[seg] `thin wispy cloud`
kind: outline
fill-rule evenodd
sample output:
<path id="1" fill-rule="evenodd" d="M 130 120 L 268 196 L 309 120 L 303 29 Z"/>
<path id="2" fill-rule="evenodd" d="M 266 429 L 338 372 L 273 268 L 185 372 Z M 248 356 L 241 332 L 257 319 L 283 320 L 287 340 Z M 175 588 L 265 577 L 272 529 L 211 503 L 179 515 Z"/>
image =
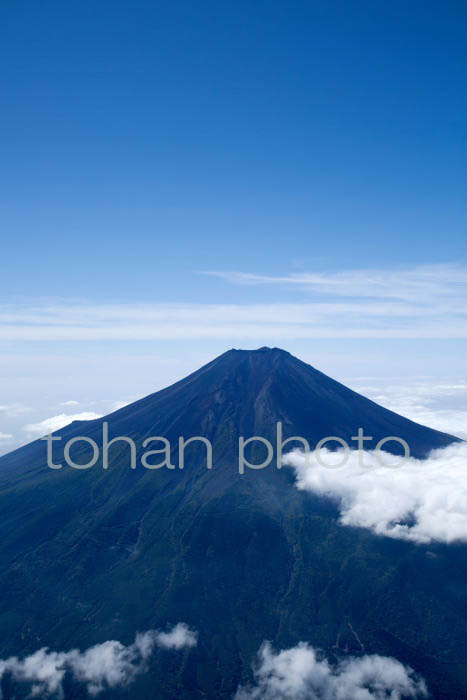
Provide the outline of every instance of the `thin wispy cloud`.
<path id="1" fill-rule="evenodd" d="M 233 700 L 318 700 L 400 700 L 404 698 L 424 698 L 428 696 L 427 688 L 424 680 L 418 677 L 410 667 L 405 666 L 394 658 L 375 655 L 367 655 L 360 657 L 350 657 L 334 665 L 330 664 L 322 654 L 311 646 L 303 642 L 294 647 L 276 652 L 269 642 L 265 642 L 260 648 L 254 674 L 254 684 L 239 687 Z"/>
<path id="2" fill-rule="evenodd" d="M 29 413 L 32 409 L 29 407 L 19 403 L 12 403 L 0 405 L 0 414 L 3 414 L 9 417 L 17 417 Z"/>
<path id="3" fill-rule="evenodd" d="M 276 288 L 279 295 L 284 285 L 306 293 L 306 300 L 287 304 L 276 300 L 270 303 L 258 303 L 253 299 L 248 303 L 225 304 L 159 303 L 105 304 L 67 302 L 2 305 L 0 309 L 0 341 L 42 341 L 143 340 L 196 338 L 217 339 L 287 340 L 298 338 L 467 338 L 467 269 L 459 266 L 438 265 L 413 268 L 408 270 L 358 270 L 335 273 L 294 274 L 276 277 L 243 273 L 209 273 L 235 284 L 266 285 Z"/>
<path id="4" fill-rule="evenodd" d="M 423 544 L 433 541 L 444 543 L 467 542 L 467 443 L 456 443 L 445 448 L 433 451 L 425 461 L 412 458 L 400 466 L 400 458 L 383 452 L 386 466 L 382 466 L 375 451 L 350 451 L 347 463 L 340 467 L 333 467 L 342 457 L 341 451 L 331 452 L 322 448 L 320 462 L 328 466 L 321 466 L 313 451 L 308 460 L 303 452 L 294 451 L 284 456 L 283 462 L 295 470 L 297 488 L 331 498 L 337 503 L 341 525 L 367 528 L 379 535 Z"/>
<path id="5" fill-rule="evenodd" d="M 436 264 L 397 269 L 359 269 L 336 272 L 311 271 L 281 275 L 270 275 L 233 271 L 205 271 L 201 274 L 219 277 L 235 284 L 250 285 L 267 285 L 306 288 L 325 295 L 348 297 L 366 297 L 382 299 L 394 299 L 417 302 L 426 299 L 455 299 L 465 298 L 467 290 L 467 269 L 457 264 Z"/>
<path id="6" fill-rule="evenodd" d="M 133 643 L 127 646 L 114 640 L 95 645 L 82 652 L 76 649 L 65 652 L 50 651 L 45 647 L 22 659 L 15 657 L 0 660 L 0 684 L 3 676 L 9 675 L 14 682 L 30 686 L 30 697 L 64 699 L 64 681 L 67 674 L 74 682 L 84 685 L 89 695 L 95 696 L 107 689 L 116 689 L 127 686 L 139 675 L 147 671 L 149 659 L 157 647 L 170 650 L 179 650 L 196 646 L 198 634 L 183 623 L 178 623 L 170 631 L 151 630 L 137 634 Z"/>

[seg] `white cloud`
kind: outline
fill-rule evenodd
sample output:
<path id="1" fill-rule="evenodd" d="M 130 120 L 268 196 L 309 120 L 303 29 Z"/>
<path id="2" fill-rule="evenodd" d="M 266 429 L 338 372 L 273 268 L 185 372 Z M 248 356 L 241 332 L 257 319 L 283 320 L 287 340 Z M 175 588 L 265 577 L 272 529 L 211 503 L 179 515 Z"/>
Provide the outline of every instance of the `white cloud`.
<path id="1" fill-rule="evenodd" d="M 217 276 L 238 283 L 278 285 L 307 292 L 311 301 L 295 303 L 195 304 L 190 303 L 116 304 L 101 304 L 68 302 L 19 304 L 0 305 L 0 340 L 34 341 L 141 340 L 193 338 L 244 339 L 267 341 L 296 338 L 467 338 L 466 300 L 467 296 L 467 268 L 456 265 L 432 265 L 408 269 L 352 270 L 337 273 L 321 272 L 275 276 L 240 273 L 211 273 Z"/>
<path id="2" fill-rule="evenodd" d="M 0 432 L 0 441 L 7 441 L 12 439 L 13 437 L 13 435 Z"/>
<path id="3" fill-rule="evenodd" d="M 189 628 L 185 623 L 178 623 L 173 629 L 167 632 L 159 632 L 157 636 L 157 642 L 159 646 L 169 649 L 180 649 L 186 647 L 192 647 L 197 645 L 197 633 Z"/>
<path id="4" fill-rule="evenodd" d="M 93 412 L 84 412 L 71 415 L 62 413 L 43 420 L 37 423 L 29 424 L 22 429 L 30 435 L 46 435 L 62 428 L 76 420 L 81 421 L 94 420 L 102 417 L 101 415 Z"/>
<path id="5" fill-rule="evenodd" d="M 74 406 L 79 405 L 79 402 L 75 400 L 70 400 L 59 403 L 62 406 Z"/>
<path id="6" fill-rule="evenodd" d="M 70 325 L 58 328 L 45 325 L 29 326 L 0 327 L 0 340 L 13 341 L 107 341 L 126 340 L 135 341 L 197 339 L 226 339 L 230 343 L 235 339 L 263 342 L 282 342 L 292 339 L 389 339 L 396 338 L 403 339 L 434 338 L 467 339 L 467 324 L 464 318 L 453 318 L 441 313 L 426 322 L 421 311 L 414 311 L 413 316 L 400 324 L 389 323 L 389 316 L 381 309 L 366 309 L 360 316 L 360 324 L 352 309 L 348 308 L 338 315 L 329 308 L 319 316 L 311 313 L 303 323 L 291 323 L 287 313 L 273 304 L 267 304 L 259 310 L 257 321 L 246 320 L 242 322 L 231 321 L 220 305 L 217 310 L 218 322 L 186 323 L 181 320 L 150 326 L 143 324 L 104 324 L 95 327 Z M 242 310 L 247 317 L 251 309 L 246 305 Z M 295 309 L 307 316 L 307 308 Z M 268 321 L 268 316 L 274 316 L 274 323 Z M 369 320 L 369 316 L 376 316 L 376 320 Z"/>
<path id="7" fill-rule="evenodd" d="M 414 380 L 402 382 L 394 380 L 380 381 L 376 380 L 372 384 L 352 383 L 354 388 L 378 403 L 414 421 L 441 431 L 455 435 L 463 439 L 467 439 L 467 411 L 465 407 L 467 403 L 467 382 L 463 380 L 438 381 Z"/>
<path id="8" fill-rule="evenodd" d="M 338 468 L 320 466 L 313 451 L 308 465 L 303 452 L 294 451 L 285 455 L 283 461 L 295 470 L 298 488 L 336 499 L 340 513 L 340 521 L 343 525 L 365 527 L 380 535 L 422 543 L 428 543 L 433 540 L 446 543 L 457 541 L 467 541 L 467 443 L 457 443 L 431 453 L 426 460 L 410 459 L 400 467 L 395 466 L 401 459 L 382 452 L 383 461 L 391 466 L 381 466 L 374 451 L 359 452 L 352 449 L 345 465 Z M 342 456 L 342 452 L 330 452 L 324 448 L 321 452 L 321 460 L 326 464 L 336 463 Z M 358 462 L 361 455 L 363 466 Z"/>
<path id="9" fill-rule="evenodd" d="M 236 284 L 251 285 L 277 285 L 311 289 L 315 292 L 334 296 L 405 300 L 419 303 L 420 299 L 427 300 L 450 299 L 457 303 L 467 292 L 467 268 L 457 264 L 436 264 L 392 269 L 388 268 L 347 270 L 338 272 L 315 271 L 278 275 L 267 275 L 241 272 L 209 271 L 202 273 L 219 277 Z"/>
<path id="10" fill-rule="evenodd" d="M 259 650 L 257 667 L 254 672 L 255 685 L 239 687 L 233 700 L 401 700 L 401 698 L 422 698 L 428 696 L 425 682 L 416 676 L 413 670 L 392 658 L 375 655 L 367 655 L 359 658 L 351 657 L 333 666 L 314 648 L 303 642 L 294 647 L 275 653 L 269 642 L 265 642 Z"/>
<path id="11" fill-rule="evenodd" d="M 82 652 L 76 649 L 66 652 L 56 652 L 43 648 L 23 659 L 12 657 L 0 661 L 0 680 L 8 672 L 14 681 L 31 684 L 31 696 L 64 698 L 63 681 L 67 672 L 76 681 L 85 685 L 89 694 L 94 696 L 106 689 L 124 686 L 132 682 L 137 675 L 146 672 L 148 660 L 156 647 L 178 650 L 196 645 L 197 634 L 183 623 L 179 623 L 170 631 L 166 633 L 156 630 L 151 630 L 137 634 L 133 644 L 126 646 L 117 641 L 108 641 L 94 646 Z M 167 643 L 167 638 L 172 639 L 171 644 Z"/>

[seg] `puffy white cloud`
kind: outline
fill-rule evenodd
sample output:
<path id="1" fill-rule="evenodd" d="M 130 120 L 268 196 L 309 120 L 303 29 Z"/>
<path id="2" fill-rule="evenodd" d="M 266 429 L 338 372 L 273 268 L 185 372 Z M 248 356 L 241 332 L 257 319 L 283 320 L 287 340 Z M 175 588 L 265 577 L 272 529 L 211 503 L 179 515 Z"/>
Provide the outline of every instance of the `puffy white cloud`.
<path id="1" fill-rule="evenodd" d="M 259 650 L 257 666 L 254 671 L 255 685 L 238 687 L 234 700 L 399 700 L 403 698 L 420 698 L 427 697 L 427 689 L 424 681 L 416 676 L 413 670 L 392 658 L 375 655 L 367 655 L 359 658 L 351 657 L 333 666 L 314 648 L 303 642 L 294 647 L 275 653 L 269 642 L 265 642 Z"/>
<path id="2" fill-rule="evenodd" d="M 350 451 L 346 465 L 336 468 L 321 466 L 317 461 L 315 452 L 311 452 L 309 464 L 303 452 L 295 451 L 284 455 L 283 462 L 294 468 L 297 479 L 296 484 L 298 488 L 336 499 L 340 512 L 340 520 L 343 525 L 365 527 L 381 535 L 423 543 L 428 543 L 433 540 L 446 543 L 457 541 L 467 541 L 467 443 L 455 443 L 443 449 L 433 451 L 426 460 L 410 459 L 399 468 L 400 458 L 382 452 L 381 456 L 387 466 L 381 466 L 375 451 Z M 342 451 L 331 452 L 324 448 L 320 452 L 320 459 L 323 463 L 331 465 L 343 457 Z"/>
<path id="3" fill-rule="evenodd" d="M 89 411 L 71 415 L 62 413 L 43 420 L 42 421 L 24 426 L 23 430 L 32 435 L 46 435 L 62 428 L 76 420 L 82 421 L 89 420 L 94 420 L 102 417 L 101 414 Z"/>
<path id="4" fill-rule="evenodd" d="M 72 406 L 79 405 L 79 402 L 75 400 L 70 400 L 59 403 L 62 406 Z"/>
<path id="5" fill-rule="evenodd" d="M 186 647 L 192 647 L 197 645 L 197 632 L 193 631 L 184 623 L 178 623 L 173 629 L 167 632 L 159 632 L 157 636 L 157 644 L 163 648 L 172 649 L 180 649 Z"/>
<path id="6" fill-rule="evenodd" d="M 14 437 L 10 434 L 0 432 L 0 441 L 6 441 L 11 439 Z"/>
<path id="7" fill-rule="evenodd" d="M 85 684 L 89 693 L 95 695 L 102 691 L 106 687 L 116 687 L 126 685 L 132 681 L 136 675 L 144 671 L 145 663 L 152 653 L 157 643 L 157 631 L 148 631 L 142 634 L 137 634 L 134 643 L 127 647 L 116 641 L 108 641 L 90 648 L 82 653 L 76 650 L 66 653 L 66 663 L 77 680 Z"/>
<path id="8" fill-rule="evenodd" d="M 179 650 L 183 648 L 195 646 L 197 642 L 197 633 L 183 623 L 179 623 L 167 632 L 152 630 L 137 634 L 133 644 L 126 646 L 113 640 L 98 644 L 82 652 L 76 649 L 66 652 L 56 652 L 43 648 L 23 659 L 12 657 L 0 661 L 0 680 L 8 672 L 14 681 L 31 684 L 31 696 L 64 698 L 63 681 L 67 673 L 76 681 L 85 685 L 89 694 L 95 696 L 105 689 L 125 686 L 132 682 L 136 676 L 146 671 L 148 660 L 156 647 Z"/>

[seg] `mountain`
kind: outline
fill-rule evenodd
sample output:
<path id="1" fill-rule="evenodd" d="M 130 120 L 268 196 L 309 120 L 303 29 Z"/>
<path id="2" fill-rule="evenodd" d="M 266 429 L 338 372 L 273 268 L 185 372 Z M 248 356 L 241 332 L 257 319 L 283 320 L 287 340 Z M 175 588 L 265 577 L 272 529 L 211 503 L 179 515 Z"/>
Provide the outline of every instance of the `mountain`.
<path id="1" fill-rule="evenodd" d="M 129 644 L 137 631 L 167 626 L 182 620 L 199 631 L 199 646 L 184 652 L 182 659 L 156 653 L 148 670 L 126 690 L 112 692 L 112 698 L 231 698 L 240 681 L 247 681 L 256 652 L 265 638 L 281 649 L 304 640 L 338 657 L 365 652 L 394 656 L 424 675 L 435 698 L 467 697 L 465 654 L 467 643 L 467 548 L 463 545 L 420 545 L 376 536 L 367 530 L 340 526 L 334 502 L 296 489 L 291 469 L 269 467 L 238 474 L 238 437 L 262 436 L 275 444 L 276 422 L 282 422 L 284 438 L 301 435 L 313 446 L 324 437 L 337 436 L 350 443 L 360 427 L 376 441 L 392 435 L 405 439 L 415 456 L 425 458 L 431 449 L 449 445 L 458 439 L 416 424 L 368 400 L 282 350 L 263 348 L 255 351 L 230 350 L 181 381 L 98 420 L 73 423 L 54 434 L 54 463 L 62 462 L 65 442 L 83 436 L 101 445 L 103 422 L 108 423 L 109 439 L 126 435 L 137 444 L 137 468 L 130 469 L 130 448 L 122 442 L 110 448 L 108 469 L 102 469 L 101 456 L 90 469 L 49 469 L 46 464 L 46 442 L 39 440 L 0 458 L 0 657 L 28 654 L 45 645 L 53 649 L 85 648 L 112 638 Z M 142 453 L 157 446 L 142 448 L 144 439 L 161 435 L 171 442 L 176 469 L 146 470 L 139 462 Z M 201 444 L 187 446 L 184 469 L 178 468 L 178 437 L 204 436 L 213 444 L 213 469 L 206 469 L 206 451 Z M 76 442 L 70 454 L 76 463 L 86 464 L 92 455 L 89 443 Z M 265 447 L 256 443 L 247 455 L 257 463 L 264 459 Z M 399 450 L 397 443 L 387 443 L 385 449 Z"/>

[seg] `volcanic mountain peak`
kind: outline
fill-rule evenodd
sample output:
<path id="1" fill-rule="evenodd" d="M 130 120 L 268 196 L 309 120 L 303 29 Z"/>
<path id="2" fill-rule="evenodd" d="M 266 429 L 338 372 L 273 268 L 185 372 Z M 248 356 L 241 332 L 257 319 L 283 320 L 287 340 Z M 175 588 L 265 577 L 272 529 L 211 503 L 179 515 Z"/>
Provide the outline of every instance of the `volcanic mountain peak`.
<path id="1" fill-rule="evenodd" d="M 250 350 L 246 349 L 238 348 L 232 348 L 223 355 L 227 355 L 230 353 L 239 353 L 254 356 L 262 355 L 265 358 L 270 358 L 273 356 L 281 355 L 285 356 L 292 357 L 291 353 L 281 348 L 275 347 L 262 346 L 262 347 L 255 349 Z"/>
<path id="2" fill-rule="evenodd" d="M 227 431 L 232 435 L 260 435 L 269 439 L 275 432 L 277 422 L 281 421 L 289 435 L 297 435 L 307 438 L 312 445 L 328 436 L 339 436 L 352 445 L 351 439 L 362 427 L 366 435 L 373 435 L 375 440 L 397 435 L 408 442 L 414 455 L 422 457 L 434 448 L 446 445 L 457 439 L 422 426 L 382 407 L 331 378 L 280 348 L 261 347 L 255 350 L 232 349 L 227 351 L 179 382 L 117 412 L 109 420 L 118 419 L 135 427 L 137 420 L 141 428 L 149 423 L 154 427 L 154 418 L 160 416 L 159 429 L 190 430 L 192 434 L 203 435 L 213 440 Z"/>
<path id="3" fill-rule="evenodd" d="M 271 348 L 266 346 L 260 348 L 251 350 L 247 349 L 242 349 L 232 348 L 219 356 L 212 362 L 219 363 L 225 366 L 226 372 L 230 368 L 238 366 L 245 362 L 249 362 L 252 368 L 257 368 L 261 367 L 268 368 L 273 368 L 280 361 L 284 361 L 289 358 L 297 362 L 301 362 L 285 350 L 275 347 Z"/>
<path id="4" fill-rule="evenodd" d="M 433 449 L 445 446 L 458 439 L 420 425 L 382 407 L 331 378 L 282 349 L 263 347 L 255 350 L 230 349 L 185 378 L 166 388 L 128 405 L 101 419 L 71 424 L 57 432 L 65 438 L 85 437 L 100 441 L 103 421 L 108 422 L 110 436 L 124 435 L 141 441 L 150 436 L 162 436 L 176 444 L 180 436 L 202 436 L 211 441 L 215 452 L 225 456 L 235 452 L 239 436 L 249 437 L 255 435 L 274 441 L 278 421 L 284 426 L 284 437 L 299 436 L 305 438 L 312 447 L 329 436 L 337 436 L 351 445 L 360 428 L 376 442 L 391 436 L 397 436 L 407 442 L 413 456 L 424 457 Z M 38 464 L 43 462 L 44 444 L 38 441 L 1 458 L 0 466 L 20 468 L 31 462 Z M 391 448 L 398 452 L 397 442 Z"/>
<path id="5" fill-rule="evenodd" d="M 291 380 L 296 374 L 306 368 L 308 372 L 315 372 L 314 368 L 304 363 L 285 350 L 275 347 L 271 348 L 264 346 L 258 349 L 250 350 L 233 348 L 225 352 L 178 384 L 183 384 L 190 379 L 197 380 L 202 378 L 203 390 L 209 391 L 213 387 L 230 383 L 236 386 L 240 384 L 245 386 L 250 397 L 263 391 L 265 386 L 272 387 L 275 382 Z M 328 378 L 319 373 L 324 381 Z"/>

